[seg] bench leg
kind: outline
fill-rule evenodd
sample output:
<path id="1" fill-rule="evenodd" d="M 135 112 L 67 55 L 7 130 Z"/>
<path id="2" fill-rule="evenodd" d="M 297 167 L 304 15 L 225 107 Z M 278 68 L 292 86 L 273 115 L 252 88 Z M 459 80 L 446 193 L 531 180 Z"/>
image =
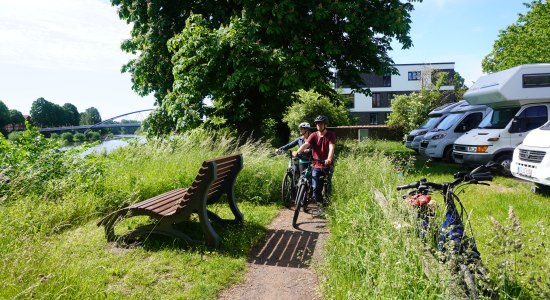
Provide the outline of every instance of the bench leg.
<path id="1" fill-rule="evenodd" d="M 198 213 L 201 226 L 206 237 L 207 243 L 207 245 L 214 248 L 218 248 L 219 246 L 220 237 L 219 236 L 215 231 L 211 224 L 209 219 L 209 215 L 207 210 L 202 210 L 198 212 Z"/>
<path id="2" fill-rule="evenodd" d="M 234 183 L 230 191 L 227 195 L 228 200 L 230 208 L 232 212 L 235 217 L 234 223 L 241 224 L 244 222 L 244 218 L 242 213 L 239 209 L 236 202 L 236 198 L 234 192 Z"/>
<path id="3" fill-rule="evenodd" d="M 114 231 L 114 228 L 117 223 L 121 220 L 125 218 L 127 214 L 127 211 L 118 211 L 108 216 L 99 223 L 98 226 L 99 226 L 103 225 L 107 241 L 112 242 L 117 240 L 117 236 Z"/>

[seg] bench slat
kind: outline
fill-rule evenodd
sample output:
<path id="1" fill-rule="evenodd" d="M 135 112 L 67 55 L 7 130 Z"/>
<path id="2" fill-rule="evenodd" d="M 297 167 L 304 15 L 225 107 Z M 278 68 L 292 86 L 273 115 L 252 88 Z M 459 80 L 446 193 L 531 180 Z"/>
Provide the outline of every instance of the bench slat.
<path id="1" fill-rule="evenodd" d="M 130 206 L 131 208 L 136 207 L 143 207 L 155 202 L 168 197 L 181 195 L 186 192 L 187 188 L 180 188 L 173 190 L 148 199 Z"/>

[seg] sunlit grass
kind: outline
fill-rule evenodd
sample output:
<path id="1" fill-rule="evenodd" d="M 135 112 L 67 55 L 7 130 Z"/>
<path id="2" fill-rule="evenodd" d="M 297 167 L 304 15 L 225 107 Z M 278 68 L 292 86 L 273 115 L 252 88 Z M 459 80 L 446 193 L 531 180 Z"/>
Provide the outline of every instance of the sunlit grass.
<path id="1" fill-rule="evenodd" d="M 444 287 L 426 278 L 420 264 L 423 250 L 413 230 L 404 230 L 392 222 L 392 218 L 383 215 L 373 196 L 373 189 L 377 189 L 384 194 L 395 211 L 403 213 L 403 218 L 407 218 L 399 192 L 395 191 L 395 185 L 416 181 L 422 178 L 435 182 L 453 181 L 453 172 L 469 169 L 462 166 L 429 161 L 414 155 L 400 144 L 393 142 L 366 141 L 362 143 L 350 142 L 339 147 L 344 150 L 335 169 L 333 207 L 330 217 L 331 236 L 327 247 L 328 251 L 324 285 L 325 295 L 339 299 L 394 298 L 437 298 L 448 293 Z M 466 207 L 484 263 L 488 266 L 493 283 L 499 298 L 547 298 L 549 282 L 544 273 L 550 268 L 548 244 L 548 216 L 550 212 L 549 197 L 534 194 L 529 190 L 530 184 L 513 179 L 496 176 L 491 187 L 472 185 L 459 195 Z M 512 206 L 521 228 L 520 234 L 507 230 L 505 235 L 498 236 L 492 218 L 505 226 L 512 227 L 508 212 Z M 521 240 L 521 249 L 510 249 L 516 240 Z M 434 193 L 433 198 L 441 204 L 442 196 Z M 438 214 L 440 222 L 444 207 L 440 205 Z"/>
<path id="2" fill-rule="evenodd" d="M 0 206 L 0 298 L 61 298 L 214 299 L 220 290 L 242 279 L 246 269 L 246 257 L 251 247 L 263 239 L 266 226 L 277 213 L 281 178 L 286 166 L 286 157 L 273 157 L 265 144 L 247 142 L 239 147 L 234 139 L 216 136 L 211 132 L 197 131 L 186 137 L 126 147 L 108 155 L 99 155 L 85 159 L 86 165 L 67 172 L 70 176 L 41 183 L 49 196 L 29 194 L 12 194 Z M 465 169 L 458 165 L 422 160 L 397 142 L 368 140 L 364 142 L 338 142 L 332 202 L 328 216 L 330 235 L 326 245 L 326 262 L 320 265 L 321 285 L 325 298 L 346 299 L 419 299 L 452 298 L 443 279 L 448 280 L 448 274 L 440 273 L 435 280 L 425 276 L 422 264 L 424 246 L 411 227 L 403 226 L 415 222 L 394 186 L 425 177 L 434 182 L 451 181 L 453 172 Z M 220 231 L 222 248 L 212 251 L 202 247 L 188 247 L 168 239 L 150 238 L 144 245 L 130 248 L 121 248 L 105 241 L 103 230 L 95 225 L 99 218 L 114 210 L 175 188 L 187 186 L 193 181 L 202 161 L 237 151 L 243 153 L 244 165 L 236 184 L 237 201 L 245 216 L 245 225 L 242 229 Z M 548 230 L 550 210 L 550 197 L 530 193 L 530 184 L 497 176 L 490 187 L 471 185 L 460 196 L 467 210 L 484 263 L 488 266 L 500 298 L 547 298 L 549 282 L 545 272 L 549 269 Z M 382 208 L 375 197 L 375 189 L 387 198 L 387 209 Z M 230 217 L 229 209 L 222 204 L 212 208 L 223 216 Z M 435 200 L 441 202 L 441 195 L 434 194 Z"/>
<path id="3" fill-rule="evenodd" d="M 223 137 L 212 137 L 210 133 L 197 131 L 190 136 L 140 145 L 136 144 L 121 149 L 110 155 L 92 156 L 86 159 L 99 167 L 98 180 L 86 189 L 68 190 L 59 197 L 41 201 L 29 195 L 22 197 L 16 194 L 3 203 L 0 212 L 0 298 L 39 298 L 43 299 L 74 298 L 213 299 L 221 289 L 242 278 L 246 265 L 246 257 L 250 249 L 263 238 L 266 226 L 278 211 L 280 177 L 285 167 L 284 159 L 270 156 L 267 146 L 256 143 L 247 143 L 239 146 L 236 140 Z M 152 237 L 141 246 L 126 249 L 107 242 L 102 228 L 96 226 L 98 219 L 111 211 L 178 187 L 187 186 L 194 180 L 202 161 L 238 151 L 243 153 L 244 165 L 236 183 L 236 199 L 245 218 L 245 226 L 227 230 L 217 227 L 221 239 L 221 249 L 209 250 L 204 247 L 188 247 L 177 241 Z M 211 207 L 222 216 L 230 217 L 229 208 L 221 204 Z"/>

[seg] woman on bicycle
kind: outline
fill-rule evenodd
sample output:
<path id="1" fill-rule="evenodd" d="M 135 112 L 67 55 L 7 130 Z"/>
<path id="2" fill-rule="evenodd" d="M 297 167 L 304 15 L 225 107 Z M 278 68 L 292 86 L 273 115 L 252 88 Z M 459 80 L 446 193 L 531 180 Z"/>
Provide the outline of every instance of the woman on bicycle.
<path id="1" fill-rule="evenodd" d="M 327 130 L 328 120 L 327 116 L 319 115 L 315 120 L 317 131 L 311 134 L 303 145 L 296 151 L 298 155 L 302 153 L 307 149 L 311 148 L 313 158 L 312 171 L 312 185 L 314 192 L 313 197 L 318 203 L 321 198 L 323 185 L 320 181 L 321 175 L 326 175 L 328 194 L 330 194 L 331 188 L 331 180 L 333 172 L 334 150 L 335 150 L 336 136 L 334 132 Z M 329 203 L 319 203 L 325 205 Z"/>
<path id="2" fill-rule="evenodd" d="M 291 142 L 277 149 L 277 151 L 285 151 L 298 145 L 299 147 L 303 145 L 306 141 L 310 135 L 310 124 L 306 122 L 301 122 L 298 127 L 300 134 L 301 135 Z M 296 155 L 299 161 L 298 165 L 300 174 L 304 171 L 311 162 L 311 155 L 310 151 L 308 146 L 308 148 L 304 150 L 302 154 Z"/>

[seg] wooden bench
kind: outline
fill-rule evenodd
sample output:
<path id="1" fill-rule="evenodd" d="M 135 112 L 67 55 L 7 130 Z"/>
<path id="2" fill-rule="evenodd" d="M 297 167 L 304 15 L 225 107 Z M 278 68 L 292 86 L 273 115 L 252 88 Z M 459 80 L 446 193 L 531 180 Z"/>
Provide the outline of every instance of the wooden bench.
<path id="1" fill-rule="evenodd" d="M 98 222 L 97 226 L 104 226 L 106 235 L 108 241 L 127 241 L 155 234 L 178 238 L 192 244 L 205 242 L 192 239 L 192 238 L 176 227 L 182 225 L 182 222 L 188 221 L 193 213 L 198 214 L 199 220 L 206 239 L 206 244 L 211 247 L 219 247 L 220 238 L 212 226 L 211 221 L 215 222 L 223 226 L 230 224 L 243 224 L 243 216 L 235 201 L 234 187 L 236 178 L 243 166 L 242 154 L 237 153 L 231 155 L 204 161 L 194 181 L 189 188 L 178 188 L 111 213 Z M 123 219 L 142 215 L 149 216 L 154 222 L 150 224 L 141 226 L 121 236 L 115 235 L 115 225 Z M 207 209 L 207 205 L 217 202 L 224 193 L 235 220 L 225 220 Z"/>

